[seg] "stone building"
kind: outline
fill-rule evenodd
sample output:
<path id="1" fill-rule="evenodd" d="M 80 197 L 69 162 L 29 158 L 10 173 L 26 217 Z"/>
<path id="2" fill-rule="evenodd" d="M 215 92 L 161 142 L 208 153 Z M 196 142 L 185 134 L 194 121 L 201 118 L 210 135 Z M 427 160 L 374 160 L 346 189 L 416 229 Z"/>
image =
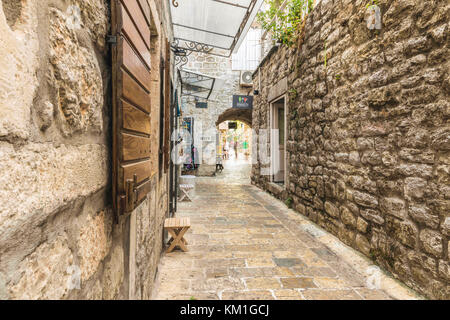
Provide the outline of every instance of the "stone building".
<path id="1" fill-rule="evenodd" d="M 165 59 L 167 69 L 170 65 L 164 55 L 171 37 L 166 1 L 125 1 L 139 9 L 151 23 L 152 50 L 151 125 L 152 171 L 149 194 L 135 210 L 126 215 L 116 217 L 112 205 L 112 124 L 112 50 L 106 40 L 111 28 L 111 1 L 101 0 L 1 0 L 0 6 L 0 145 L 0 299 L 106 299 L 149 298 L 162 248 L 164 217 L 169 214 L 168 171 L 158 165 L 158 149 L 160 138 L 160 91 L 168 92 L 169 88 L 160 82 L 161 59 Z M 164 136 L 164 145 L 169 140 Z"/>
<path id="2" fill-rule="evenodd" d="M 284 46 L 274 47 L 254 74 L 254 83 L 259 83 L 253 114 L 253 127 L 259 135 L 259 159 L 252 171 L 252 183 L 289 202 L 301 214 L 306 216 L 338 237 L 346 244 L 359 250 L 408 285 L 431 298 L 450 299 L 450 180 L 449 69 L 449 5 L 448 1 L 380 0 L 382 30 L 368 30 L 366 1 L 340 0 L 321 0 L 308 16 L 302 43 L 291 48 Z M 262 136 L 263 130 L 280 129 L 279 136 L 269 132 L 267 145 Z M 261 151 L 266 146 L 272 159 L 267 162 Z"/>
<path id="3" fill-rule="evenodd" d="M 216 56 L 202 53 L 194 53 L 190 57 L 187 65 L 183 69 L 196 73 L 205 75 L 216 78 L 216 85 L 212 93 L 211 98 L 207 102 L 207 109 L 197 108 L 197 100 L 193 97 L 184 96 L 182 99 L 182 117 L 193 117 L 196 135 L 194 142 L 201 152 L 201 157 L 199 169 L 197 174 L 201 176 L 209 176 L 215 174 L 216 148 L 216 138 L 218 125 L 223 122 L 229 120 L 239 120 L 251 125 L 251 111 L 234 109 L 232 105 L 233 95 L 251 95 L 253 90 L 252 87 L 246 87 L 240 85 L 241 70 L 234 70 L 232 67 L 232 58 Z M 203 138 L 207 135 L 208 139 Z"/>

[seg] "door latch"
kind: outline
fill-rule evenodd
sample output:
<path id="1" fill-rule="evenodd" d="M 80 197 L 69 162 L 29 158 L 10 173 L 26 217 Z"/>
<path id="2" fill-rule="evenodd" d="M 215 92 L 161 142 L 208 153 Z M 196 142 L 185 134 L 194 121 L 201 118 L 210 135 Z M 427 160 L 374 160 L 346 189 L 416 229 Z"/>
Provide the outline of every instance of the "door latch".
<path id="1" fill-rule="evenodd" d="M 125 198 L 125 212 L 128 213 L 134 210 L 136 206 L 138 196 L 138 192 L 137 188 L 138 184 L 138 178 L 136 174 L 134 174 L 133 179 L 134 180 L 128 179 L 126 182 L 126 188 L 125 193 L 126 191 Z"/>

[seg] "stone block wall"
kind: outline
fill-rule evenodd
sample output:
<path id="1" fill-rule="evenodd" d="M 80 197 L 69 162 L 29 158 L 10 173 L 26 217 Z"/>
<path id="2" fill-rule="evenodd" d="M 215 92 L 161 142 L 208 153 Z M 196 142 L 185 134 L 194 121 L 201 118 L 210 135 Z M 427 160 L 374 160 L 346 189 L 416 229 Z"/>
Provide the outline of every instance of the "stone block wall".
<path id="1" fill-rule="evenodd" d="M 224 112 L 232 108 L 232 96 L 235 94 L 247 94 L 251 92 L 251 88 L 240 88 L 240 71 L 236 71 L 232 70 L 232 62 L 231 58 L 222 57 L 199 53 L 193 53 L 189 58 L 189 63 L 182 68 L 195 73 L 199 73 L 222 80 L 222 84 L 214 90 L 213 94 L 208 102 L 208 109 L 202 109 L 196 108 L 195 98 L 191 97 L 183 97 L 181 102 L 182 106 L 183 117 L 194 117 L 195 142 L 197 148 L 203 150 L 203 160 L 197 175 L 212 175 L 215 173 L 216 153 L 216 142 L 215 138 L 216 130 L 216 123 Z M 201 141 L 201 136 L 212 136 L 212 141 Z"/>
<path id="2" fill-rule="evenodd" d="M 255 73 L 254 83 L 261 81 L 260 95 L 256 96 L 253 117 L 253 126 L 257 131 L 269 128 L 269 97 L 279 81 L 286 77 L 288 83 L 286 93 L 288 101 L 288 179 L 285 190 L 275 193 L 283 199 L 291 198 L 295 209 L 335 235 L 348 245 L 356 248 L 411 287 L 431 298 L 450 299 L 450 121 L 449 31 L 450 7 L 448 1 L 435 0 L 425 1 L 413 0 L 379 1 L 382 14 L 382 30 L 367 29 L 367 1 L 355 0 L 321 0 L 308 17 L 303 43 L 295 48 L 279 47 L 262 65 L 259 73 Z M 253 165 L 252 176 L 253 183 L 267 190 L 277 190 L 262 173 L 263 164 Z"/>
<path id="3" fill-rule="evenodd" d="M 0 299 L 106 299 L 149 298 L 162 246 L 162 222 L 167 209 L 167 175 L 158 181 L 155 177 L 151 195 L 132 215 L 115 223 L 111 206 L 111 62 L 110 51 L 104 39 L 109 31 L 110 14 L 109 1 L 99 0 L 0 0 L 0 151 L 0 210 Z M 152 1 L 153 9 L 161 3 Z"/>

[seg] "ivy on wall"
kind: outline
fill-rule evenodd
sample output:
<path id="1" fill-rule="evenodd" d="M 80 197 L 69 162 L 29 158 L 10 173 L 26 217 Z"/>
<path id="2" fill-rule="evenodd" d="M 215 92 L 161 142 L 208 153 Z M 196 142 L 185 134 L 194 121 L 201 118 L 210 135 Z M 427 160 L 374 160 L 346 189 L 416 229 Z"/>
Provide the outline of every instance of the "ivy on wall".
<path id="1" fill-rule="evenodd" d="M 286 6 L 282 8 L 283 0 L 267 0 L 266 3 L 268 6 L 267 10 L 258 13 L 258 20 L 264 30 L 266 30 L 271 33 L 275 41 L 291 46 L 296 43 L 304 26 L 304 21 L 306 18 L 308 13 L 312 11 L 314 4 L 314 0 L 287 0 Z"/>
<path id="2" fill-rule="evenodd" d="M 371 0 L 367 3 L 366 8 L 367 8 L 375 6 L 378 6 L 379 4 L 379 0 Z"/>

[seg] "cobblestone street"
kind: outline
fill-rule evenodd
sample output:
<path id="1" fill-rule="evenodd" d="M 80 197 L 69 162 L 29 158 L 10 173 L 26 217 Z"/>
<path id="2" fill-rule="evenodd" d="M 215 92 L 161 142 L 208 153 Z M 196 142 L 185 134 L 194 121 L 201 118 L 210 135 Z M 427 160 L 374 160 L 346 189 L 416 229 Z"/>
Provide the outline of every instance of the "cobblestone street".
<path id="1" fill-rule="evenodd" d="M 379 290 L 372 290 L 367 287 L 367 277 L 373 273 L 373 267 L 370 261 L 352 249 L 342 244 L 338 239 L 319 228 L 268 194 L 249 184 L 245 177 L 251 167 L 243 161 L 227 161 L 225 165 L 226 170 L 215 178 L 198 178 L 194 202 L 180 202 L 178 217 L 191 217 L 192 227 L 186 237 L 189 244 L 189 253 L 177 251 L 165 255 L 160 263 L 155 299 L 195 299 L 199 300 L 218 299 L 287 299 L 292 300 L 315 299 L 414 299 L 419 297 L 396 281 L 381 273 Z"/>
<path id="2" fill-rule="evenodd" d="M 160 301 L 152 304 L 152 312 L 161 311 L 170 319 L 185 315 L 205 315 L 214 320 L 212 307 L 188 308 L 198 303 L 165 303 L 160 300 L 450 300 L 450 0 L 352 0 L 0 0 L 0 269 L 0 300 Z M 231 314 L 271 316 L 244 305 Z M 220 302 L 202 305 L 234 305 Z"/>

